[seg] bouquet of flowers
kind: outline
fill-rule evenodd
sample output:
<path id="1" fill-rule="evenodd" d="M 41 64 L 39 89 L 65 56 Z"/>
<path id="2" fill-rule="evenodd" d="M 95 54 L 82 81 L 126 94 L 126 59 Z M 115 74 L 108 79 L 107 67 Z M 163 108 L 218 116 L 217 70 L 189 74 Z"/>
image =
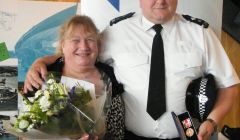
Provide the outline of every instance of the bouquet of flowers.
<path id="1" fill-rule="evenodd" d="M 22 97 L 27 108 L 24 112 L 19 115 L 13 127 L 19 132 L 27 132 L 33 128 L 47 133 L 53 135 L 57 135 L 66 136 L 72 138 L 77 138 L 81 137 L 85 133 L 87 133 L 100 136 L 104 135 L 106 127 L 105 121 L 106 113 L 104 111 L 108 105 L 106 105 L 106 98 L 110 98 L 104 91 L 99 98 L 95 98 L 91 96 L 89 90 L 85 90 L 81 84 L 77 83 L 71 88 L 66 87 L 66 85 L 62 83 L 57 83 L 52 75 L 46 83 L 46 88 L 42 90 L 38 90 L 35 94 L 33 98 Z"/>

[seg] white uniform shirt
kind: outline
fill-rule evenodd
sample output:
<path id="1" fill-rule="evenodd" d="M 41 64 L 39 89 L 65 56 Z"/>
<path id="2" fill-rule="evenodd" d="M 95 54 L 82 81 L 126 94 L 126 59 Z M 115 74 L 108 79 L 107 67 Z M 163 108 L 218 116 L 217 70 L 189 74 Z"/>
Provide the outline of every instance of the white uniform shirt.
<path id="1" fill-rule="evenodd" d="M 208 28 L 204 28 L 198 24 L 187 21 L 181 16 L 176 14 L 169 22 L 163 25 L 162 36 L 164 43 L 166 82 L 166 94 L 167 112 L 161 116 L 157 121 L 153 120 L 146 111 L 147 100 L 150 68 L 152 43 L 155 32 L 151 27 L 155 25 L 141 15 L 137 15 L 113 25 L 106 30 L 106 37 L 105 44 L 103 46 L 103 52 L 100 57 L 104 61 L 109 60 L 113 60 L 112 63 L 118 81 L 124 85 L 125 92 L 123 96 L 125 102 L 126 114 L 125 120 L 127 129 L 140 136 L 162 138 L 171 138 L 178 137 L 178 133 L 174 124 L 174 122 L 170 113 L 172 111 L 179 113 L 186 111 L 185 100 L 186 91 L 187 87 L 191 81 L 203 75 L 203 73 L 210 73 L 215 76 L 218 86 L 222 88 L 230 86 L 240 82 L 222 46 L 212 30 Z"/>

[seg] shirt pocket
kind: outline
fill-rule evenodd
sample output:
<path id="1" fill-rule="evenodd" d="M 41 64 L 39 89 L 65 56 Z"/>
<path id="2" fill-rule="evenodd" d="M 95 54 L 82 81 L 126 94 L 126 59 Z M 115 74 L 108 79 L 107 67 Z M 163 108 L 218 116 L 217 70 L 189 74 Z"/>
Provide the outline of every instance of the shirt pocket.
<path id="1" fill-rule="evenodd" d="M 149 70 L 149 56 L 145 54 L 141 53 L 122 53 L 117 55 L 113 58 L 114 60 L 114 70 L 116 75 L 118 79 L 119 80 L 130 88 L 134 88 L 134 90 L 138 90 L 146 88 L 147 85 L 148 87 L 148 82 Z"/>
<path id="2" fill-rule="evenodd" d="M 173 54 L 169 56 L 169 72 L 170 74 L 174 74 L 175 76 L 179 75 L 180 76 L 191 76 L 195 77 L 201 74 L 202 66 L 202 57 L 201 53 L 195 52 L 190 52 L 188 53 L 179 53 Z"/>
<path id="3" fill-rule="evenodd" d="M 132 68 L 140 66 L 146 64 L 148 64 L 148 60 L 149 62 L 148 57 L 149 59 L 148 55 L 140 53 L 121 53 L 123 54 L 119 54 L 114 57 L 114 61 L 117 66 Z"/>

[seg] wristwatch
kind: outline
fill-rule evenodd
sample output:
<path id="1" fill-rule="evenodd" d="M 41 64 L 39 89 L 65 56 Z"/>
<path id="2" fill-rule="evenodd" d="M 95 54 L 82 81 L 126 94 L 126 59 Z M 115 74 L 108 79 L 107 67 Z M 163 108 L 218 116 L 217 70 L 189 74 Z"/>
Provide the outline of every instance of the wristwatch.
<path id="1" fill-rule="evenodd" d="M 211 123 L 214 130 L 212 134 L 217 131 L 217 124 L 213 119 L 209 118 L 208 118 L 204 121 L 207 121 Z"/>

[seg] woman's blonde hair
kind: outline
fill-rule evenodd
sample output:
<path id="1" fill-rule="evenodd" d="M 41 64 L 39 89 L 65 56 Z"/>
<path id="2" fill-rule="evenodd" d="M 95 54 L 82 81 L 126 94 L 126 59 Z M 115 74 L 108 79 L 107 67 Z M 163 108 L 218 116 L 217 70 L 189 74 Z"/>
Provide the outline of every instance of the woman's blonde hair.
<path id="1" fill-rule="evenodd" d="M 79 26 L 83 26 L 81 27 L 83 28 L 85 33 L 88 33 L 96 37 L 98 44 L 100 43 L 99 40 L 99 32 L 96 26 L 90 17 L 83 15 L 75 15 L 62 25 L 60 29 L 59 36 L 59 44 L 56 50 L 56 53 L 59 55 L 63 55 L 62 46 L 63 43 L 65 39 L 73 34 L 75 28 Z"/>

